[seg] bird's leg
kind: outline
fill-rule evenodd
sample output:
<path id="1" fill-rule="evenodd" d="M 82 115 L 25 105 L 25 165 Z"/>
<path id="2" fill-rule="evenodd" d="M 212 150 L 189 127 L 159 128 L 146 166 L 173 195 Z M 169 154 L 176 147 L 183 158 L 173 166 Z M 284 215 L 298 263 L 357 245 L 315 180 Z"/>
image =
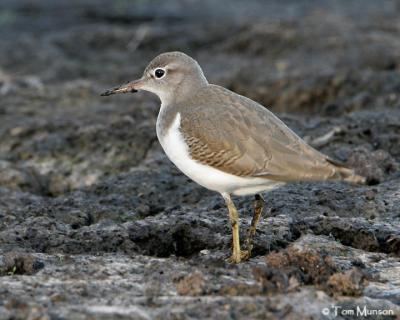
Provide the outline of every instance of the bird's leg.
<path id="1" fill-rule="evenodd" d="M 229 212 L 229 216 L 232 228 L 233 246 L 233 250 L 232 255 L 229 260 L 229 262 L 234 263 L 239 263 L 241 260 L 240 240 L 239 237 L 239 218 L 237 210 L 229 194 L 222 194 L 226 203 Z"/>
<path id="2" fill-rule="evenodd" d="M 265 201 L 264 200 L 260 194 L 256 194 L 255 196 L 254 207 L 254 211 L 251 223 L 246 240 L 246 251 L 243 251 L 242 258 L 246 260 L 250 258 L 251 256 L 251 252 L 253 248 L 253 239 L 256 232 L 256 228 L 259 221 L 264 208 Z"/>

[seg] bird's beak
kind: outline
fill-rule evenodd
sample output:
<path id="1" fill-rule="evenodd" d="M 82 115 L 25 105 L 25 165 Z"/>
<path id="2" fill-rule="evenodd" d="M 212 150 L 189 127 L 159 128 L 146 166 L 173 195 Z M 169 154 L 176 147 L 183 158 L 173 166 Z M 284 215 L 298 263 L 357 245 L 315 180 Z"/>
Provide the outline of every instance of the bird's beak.
<path id="1" fill-rule="evenodd" d="M 132 81 L 113 89 L 106 90 L 105 92 L 101 93 L 101 96 L 107 96 L 120 93 L 132 93 L 137 92 L 140 88 L 140 84 L 141 86 L 142 79 L 137 79 L 139 80 Z"/>

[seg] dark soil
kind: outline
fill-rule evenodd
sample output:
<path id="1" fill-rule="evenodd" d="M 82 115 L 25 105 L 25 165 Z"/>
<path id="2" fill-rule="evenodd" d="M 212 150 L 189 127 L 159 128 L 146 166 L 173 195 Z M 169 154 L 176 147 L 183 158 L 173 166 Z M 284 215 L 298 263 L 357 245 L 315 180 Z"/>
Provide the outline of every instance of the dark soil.
<path id="1" fill-rule="evenodd" d="M 381 315 L 379 319 L 394 318 L 400 311 L 400 8 L 400 2 L 364 0 L 349 1 L 136 1 L 19 1 L 3 0 L 0 4 L 0 198 L 0 319 L 351 319 L 350 314 L 334 313 L 334 305 L 346 310 L 366 309 L 393 311 L 393 316 Z M 220 196 L 197 185 L 181 174 L 164 155 L 154 133 L 159 104 L 157 98 L 145 93 L 104 98 L 98 95 L 105 90 L 138 77 L 151 59 L 162 51 L 183 50 L 197 59 L 211 82 L 224 86 L 258 101 L 275 112 L 304 139 L 321 151 L 353 168 L 368 178 L 368 186 L 359 186 L 336 182 L 288 184 L 264 195 L 267 205 L 257 231 L 253 259 L 238 265 L 231 265 L 224 260 L 230 255 L 231 236 L 226 209 Z M 251 220 L 251 197 L 236 197 L 235 201 L 240 211 L 242 239 Z"/>

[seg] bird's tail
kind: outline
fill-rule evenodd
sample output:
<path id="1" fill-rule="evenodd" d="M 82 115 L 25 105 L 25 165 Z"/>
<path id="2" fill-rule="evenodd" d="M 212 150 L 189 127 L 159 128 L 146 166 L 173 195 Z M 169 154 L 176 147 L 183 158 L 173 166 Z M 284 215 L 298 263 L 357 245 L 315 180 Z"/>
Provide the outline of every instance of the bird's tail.
<path id="1" fill-rule="evenodd" d="M 338 176 L 339 180 L 341 180 L 354 184 L 366 184 L 367 182 L 367 178 L 356 174 L 354 170 L 346 167 L 336 161 L 334 161 L 331 159 L 327 159 L 330 163 L 334 165 L 336 169 L 336 175 Z"/>
<path id="2" fill-rule="evenodd" d="M 355 174 L 353 170 L 349 169 L 340 168 L 340 174 L 342 174 L 342 177 L 344 181 L 355 184 L 366 184 L 367 180 L 365 177 Z"/>

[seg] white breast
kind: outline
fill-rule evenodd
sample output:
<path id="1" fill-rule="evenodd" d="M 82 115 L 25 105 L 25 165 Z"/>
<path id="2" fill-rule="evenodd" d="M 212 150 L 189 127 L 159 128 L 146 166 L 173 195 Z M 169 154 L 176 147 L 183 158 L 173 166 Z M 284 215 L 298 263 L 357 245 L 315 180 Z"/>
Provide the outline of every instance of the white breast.
<path id="1" fill-rule="evenodd" d="M 158 138 L 164 150 L 168 157 L 185 175 L 206 188 L 222 193 L 231 193 L 239 195 L 253 194 L 259 192 L 273 189 L 282 184 L 262 178 L 245 178 L 232 175 L 206 165 L 200 163 L 190 157 L 190 153 L 180 130 L 181 115 L 178 112 L 172 124 L 167 130 L 165 136 L 160 136 L 158 129 L 157 132 Z"/>

